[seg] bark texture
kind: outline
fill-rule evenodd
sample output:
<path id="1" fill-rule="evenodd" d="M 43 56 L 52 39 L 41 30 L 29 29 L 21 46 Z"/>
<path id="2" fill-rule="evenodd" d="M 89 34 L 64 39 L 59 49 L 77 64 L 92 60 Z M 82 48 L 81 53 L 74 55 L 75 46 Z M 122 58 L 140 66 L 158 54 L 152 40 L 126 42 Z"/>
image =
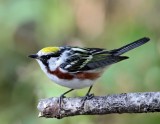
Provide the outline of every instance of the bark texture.
<path id="1" fill-rule="evenodd" d="M 99 115 L 103 114 L 120 113 L 141 113 L 156 112 L 160 112 L 160 92 L 147 92 L 143 93 L 125 93 L 112 95 L 102 96 L 96 96 L 91 99 L 86 101 L 83 107 L 82 102 L 82 98 L 84 97 L 70 98 L 65 98 L 63 99 L 62 108 L 60 112 L 59 105 L 59 101 L 58 103 L 59 98 L 49 98 L 40 100 L 40 101 L 37 107 L 40 112 L 39 113 L 39 117 L 54 118 L 61 118 L 70 116 L 81 115 Z"/>

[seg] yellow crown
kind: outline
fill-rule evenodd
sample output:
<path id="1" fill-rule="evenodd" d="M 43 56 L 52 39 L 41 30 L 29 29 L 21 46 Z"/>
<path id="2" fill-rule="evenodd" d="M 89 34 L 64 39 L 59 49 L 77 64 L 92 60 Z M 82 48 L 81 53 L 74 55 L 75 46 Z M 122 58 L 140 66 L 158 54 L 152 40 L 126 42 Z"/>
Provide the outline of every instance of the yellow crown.
<path id="1" fill-rule="evenodd" d="M 47 48 L 43 48 L 41 51 L 45 53 L 47 53 L 56 52 L 60 50 L 60 48 L 58 47 L 45 47 Z"/>

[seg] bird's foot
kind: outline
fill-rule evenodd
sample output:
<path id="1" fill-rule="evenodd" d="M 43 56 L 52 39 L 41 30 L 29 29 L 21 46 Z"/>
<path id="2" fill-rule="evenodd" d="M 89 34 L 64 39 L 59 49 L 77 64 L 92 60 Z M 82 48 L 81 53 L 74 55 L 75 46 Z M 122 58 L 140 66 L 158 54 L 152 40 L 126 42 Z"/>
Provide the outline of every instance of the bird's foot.
<path id="1" fill-rule="evenodd" d="M 63 98 L 67 98 L 63 95 L 62 94 L 59 98 L 58 103 L 59 101 L 59 110 L 57 115 L 56 116 L 57 119 L 61 119 L 62 118 L 61 113 L 62 108 Z"/>
<path id="2" fill-rule="evenodd" d="M 92 99 L 94 96 L 94 94 L 86 94 L 86 96 L 82 98 L 81 103 L 82 101 L 82 107 L 84 107 L 85 101 L 88 100 Z"/>

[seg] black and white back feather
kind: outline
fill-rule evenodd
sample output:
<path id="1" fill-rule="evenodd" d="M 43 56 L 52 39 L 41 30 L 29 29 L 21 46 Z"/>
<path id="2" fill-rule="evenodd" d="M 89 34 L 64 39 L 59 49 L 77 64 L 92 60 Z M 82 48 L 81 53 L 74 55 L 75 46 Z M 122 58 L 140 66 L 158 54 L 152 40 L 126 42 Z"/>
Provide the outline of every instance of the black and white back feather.
<path id="1" fill-rule="evenodd" d="M 121 61 L 130 58 L 126 56 L 121 56 L 122 54 L 127 52 L 141 45 L 142 45 L 150 40 L 150 39 L 145 37 L 143 38 L 138 40 L 134 42 L 124 46 L 118 49 L 116 49 L 108 51 L 106 49 L 96 48 L 84 48 L 72 47 L 68 47 L 66 48 L 70 50 L 68 58 L 66 60 L 60 67 L 65 70 L 72 73 L 77 72 L 93 70 L 95 69 L 102 68 Z"/>

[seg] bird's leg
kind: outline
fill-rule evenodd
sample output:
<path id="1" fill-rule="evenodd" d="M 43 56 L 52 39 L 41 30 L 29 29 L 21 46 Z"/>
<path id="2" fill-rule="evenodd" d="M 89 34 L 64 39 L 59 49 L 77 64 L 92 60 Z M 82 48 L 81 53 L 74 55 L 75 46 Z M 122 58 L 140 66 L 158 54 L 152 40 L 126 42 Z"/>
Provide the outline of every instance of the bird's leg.
<path id="1" fill-rule="evenodd" d="M 62 94 L 59 98 L 59 104 L 61 110 L 61 104 L 64 97 L 65 99 L 65 95 L 70 92 L 74 90 L 75 89 L 71 89 Z"/>
<path id="2" fill-rule="evenodd" d="M 94 94 L 90 94 L 90 92 L 93 86 L 90 86 L 88 91 L 85 96 L 82 100 L 83 104 L 82 102 L 82 106 L 84 106 L 85 101 L 93 98 L 94 96 Z"/>
<path id="3" fill-rule="evenodd" d="M 75 89 L 71 89 L 62 94 L 59 98 L 59 115 L 57 115 L 57 118 L 60 119 L 61 117 L 62 102 L 63 98 L 65 98 L 65 95 L 70 92 L 74 90 Z"/>

